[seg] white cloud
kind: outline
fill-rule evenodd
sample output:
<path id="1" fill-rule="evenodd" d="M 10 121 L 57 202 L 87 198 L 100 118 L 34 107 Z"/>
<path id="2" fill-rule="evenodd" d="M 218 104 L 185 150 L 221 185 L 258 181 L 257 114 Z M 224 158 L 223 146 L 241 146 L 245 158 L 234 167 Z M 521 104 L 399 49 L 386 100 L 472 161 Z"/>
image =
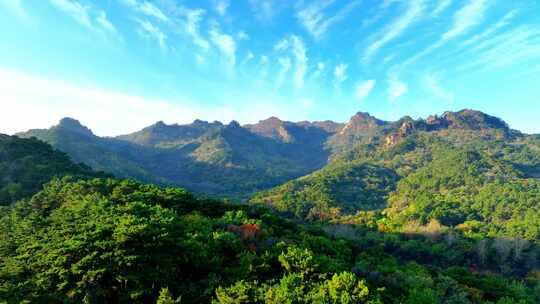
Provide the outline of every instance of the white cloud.
<path id="1" fill-rule="evenodd" d="M 293 35 L 291 38 L 292 50 L 293 55 L 295 59 L 295 64 L 294 83 L 296 88 L 302 88 L 304 84 L 304 78 L 306 73 L 307 67 L 308 58 L 306 53 L 307 53 L 305 46 L 302 40 L 298 37 Z"/>
<path id="2" fill-rule="evenodd" d="M 420 0 L 416 1 L 409 1 L 408 6 L 405 12 L 393 22 L 387 26 L 379 33 L 375 34 L 376 41 L 372 43 L 369 47 L 367 47 L 364 53 L 364 60 L 369 61 L 376 53 L 379 49 L 383 47 L 392 40 L 404 33 L 406 29 L 421 17 L 423 13 L 425 8 L 424 4 L 425 0 Z"/>
<path id="3" fill-rule="evenodd" d="M 468 4 L 463 7 L 455 13 L 453 23 L 453 27 L 442 35 L 442 40 L 446 41 L 458 36 L 468 31 L 468 30 L 482 22 L 487 8 L 487 0 L 470 0 Z"/>
<path id="4" fill-rule="evenodd" d="M 468 46 L 478 42 L 485 38 L 486 38 L 495 33 L 500 29 L 508 25 L 513 18 L 517 15 L 517 10 L 513 10 L 509 12 L 508 12 L 504 17 L 493 26 L 490 27 L 486 30 L 481 33 L 477 34 L 461 43 L 462 46 Z"/>
<path id="5" fill-rule="evenodd" d="M 108 20 L 105 12 L 101 10 L 93 10 L 92 7 L 83 5 L 76 1 L 66 0 L 50 0 L 51 4 L 59 10 L 63 12 L 72 18 L 77 22 L 83 26 L 93 31 L 99 31 L 103 30 L 114 34 L 118 34 L 118 32 L 112 23 Z"/>
<path id="6" fill-rule="evenodd" d="M 249 36 L 245 31 L 242 30 L 238 32 L 236 36 L 237 36 L 237 39 L 241 41 L 245 40 L 249 40 L 250 37 Z"/>
<path id="7" fill-rule="evenodd" d="M 440 0 L 438 4 L 435 8 L 432 13 L 432 15 L 437 16 L 444 11 L 452 4 L 452 0 Z"/>
<path id="8" fill-rule="evenodd" d="M 124 5 L 128 6 L 142 14 L 143 14 L 149 17 L 152 17 L 164 22 L 169 22 L 170 20 L 161 9 L 156 6 L 150 2 L 147 1 L 139 2 L 136 0 L 120 0 Z"/>
<path id="9" fill-rule="evenodd" d="M 189 10 L 191 9 L 184 9 L 183 12 L 186 18 L 185 29 L 188 35 L 192 37 L 194 44 L 206 50 L 209 48 L 209 42 L 200 35 L 199 30 L 199 25 L 205 13 L 205 11 L 201 9 Z"/>
<path id="10" fill-rule="evenodd" d="M 320 61 L 318 62 L 317 62 L 315 71 L 312 75 L 311 77 L 314 79 L 321 77 L 322 73 L 325 71 L 326 67 L 325 63 Z"/>
<path id="11" fill-rule="evenodd" d="M 365 99 L 363 98 L 367 97 L 374 87 L 376 83 L 376 81 L 372 79 L 373 80 L 367 80 L 357 85 L 355 93 L 356 98 L 361 99 Z"/>
<path id="12" fill-rule="evenodd" d="M 341 63 L 342 64 L 338 64 L 334 69 L 334 85 L 337 87 L 339 87 L 341 83 L 342 83 L 348 79 L 347 73 L 348 65 Z"/>
<path id="13" fill-rule="evenodd" d="M 327 32 L 329 28 L 345 18 L 354 8 L 360 4 L 360 1 L 352 1 L 339 10 L 335 15 L 327 18 L 324 12 L 326 8 L 333 4 L 336 0 L 324 1 L 312 1 L 311 3 L 297 12 L 296 16 L 297 18 L 310 34 L 317 38 L 319 38 Z"/>
<path id="14" fill-rule="evenodd" d="M 162 32 L 158 27 L 154 25 L 150 22 L 146 20 L 137 20 L 140 26 L 140 30 L 139 33 L 144 37 L 156 40 L 160 46 L 163 50 L 167 49 L 166 39 L 167 41 L 167 35 Z"/>
<path id="15" fill-rule="evenodd" d="M 226 58 L 229 64 L 233 66 L 236 62 L 236 43 L 233 37 L 227 34 L 221 33 L 220 29 L 217 26 L 210 30 L 210 38 L 213 43 L 218 49 Z"/>
<path id="16" fill-rule="evenodd" d="M 50 0 L 53 5 L 60 10 L 67 14 L 80 24 L 90 29 L 93 29 L 92 23 L 90 17 L 90 7 L 81 5 L 81 4 L 75 1 L 65 0 Z"/>
<path id="17" fill-rule="evenodd" d="M 228 9 L 230 5 L 230 0 L 219 0 L 215 1 L 215 9 L 218 13 L 219 14 L 223 16 L 226 14 Z"/>
<path id="18" fill-rule="evenodd" d="M 98 135 L 116 135 L 131 132 L 144 127 L 159 120 L 190 122 L 200 114 L 195 103 L 187 100 L 178 105 L 159 100 L 151 100 L 127 94 L 99 89 L 79 87 L 62 81 L 44 78 L 12 71 L 0 69 L 0 89 L 2 93 L 2 111 L 0 111 L 0 132 L 10 134 L 32 128 L 47 128 L 54 124 L 63 117 L 72 117 L 80 120 L 91 127 Z"/>
<path id="19" fill-rule="evenodd" d="M 227 122 L 234 119 L 244 123 L 254 123 L 271 115 L 275 115 L 287 120 L 297 120 L 305 118 L 303 99 L 299 100 L 285 100 L 275 96 L 238 96 L 234 93 L 234 103 L 226 98 L 219 105 L 204 105 L 200 102 L 185 97 L 167 101 L 155 98 L 145 98 L 122 92 L 78 86 L 63 81 L 36 76 L 0 68 L 0 90 L 2 94 L 0 101 L 0 133 L 12 134 L 34 128 L 47 128 L 55 124 L 63 117 L 71 117 L 79 120 L 101 136 L 112 136 L 134 132 L 161 120 L 167 123 L 189 123 L 196 119 Z M 230 106 L 236 102 L 241 99 L 240 105 L 250 103 L 250 107 L 240 107 Z"/>
<path id="20" fill-rule="evenodd" d="M 389 81 L 389 85 L 388 89 L 389 99 L 392 102 L 396 101 L 398 98 L 402 96 L 408 92 L 408 88 L 407 84 L 402 82 L 397 79 L 393 78 L 392 77 Z"/>
<path id="21" fill-rule="evenodd" d="M 291 56 L 294 58 L 294 65 L 295 69 L 294 71 L 293 82 L 296 89 L 301 89 L 304 85 L 308 62 L 307 50 L 303 41 L 301 38 L 295 35 L 291 35 L 290 37 L 282 39 L 274 45 L 274 50 L 279 52 L 283 52 L 290 51 Z"/>
<path id="22" fill-rule="evenodd" d="M 282 57 L 278 58 L 278 63 L 280 66 L 280 70 L 279 70 L 276 82 L 277 87 L 281 87 L 285 79 L 286 74 L 288 73 L 292 66 L 292 62 L 290 58 L 291 57 Z"/>
<path id="23" fill-rule="evenodd" d="M 474 58 L 460 68 L 498 68 L 511 65 L 526 60 L 540 59 L 540 28 L 533 28 L 526 26 L 522 26 L 485 40 L 469 49 L 469 58 Z"/>
<path id="24" fill-rule="evenodd" d="M 159 20 L 164 22 L 168 22 L 169 18 L 157 7 L 153 4 L 147 1 L 144 1 L 143 3 L 139 5 L 138 9 L 144 14 L 148 16 L 154 17 Z"/>
<path id="25" fill-rule="evenodd" d="M 0 0 L 0 6 L 4 7 L 19 18 L 23 19 L 27 19 L 28 15 L 22 4 L 22 0 Z"/>
<path id="26" fill-rule="evenodd" d="M 255 57 L 254 53 L 252 51 L 248 51 L 245 57 L 241 63 L 243 65 L 253 60 Z"/>
<path id="27" fill-rule="evenodd" d="M 424 85 L 426 89 L 432 96 L 435 101 L 453 102 L 455 98 L 454 94 L 441 86 L 440 82 L 438 77 L 432 74 L 427 74 L 424 79 Z"/>
<path id="28" fill-rule="evenodd" d="M 105 12 L 104 11 L 100 11 L 97 16 L 96 21 L 101 27 L 112 33 L 118 33 L 117 30 L 113 24 L 109 21 Z"/>
<path id="29" fill-rule="evenodd" d="M 403 66 L 411 64 L 426 55 L 444 45 L 449 40 L 466 33 L 473 27 L 482 22 L 485 12 L 488 7 L 487 5 L 487 0 L 469 0 L 469 2 L 454 14 L 452 27 L 448 31 L 444 33 L 438 41 L 404 62 L 403 61 Z"/>
<path id="30" fill-rule="evenodd" d="M 277 42 L 274 46 L 274 50 L 279 51 L 284 51 L 288 49 L 290 45 L 289 40 L 290 39 L 285 38 Z"/>

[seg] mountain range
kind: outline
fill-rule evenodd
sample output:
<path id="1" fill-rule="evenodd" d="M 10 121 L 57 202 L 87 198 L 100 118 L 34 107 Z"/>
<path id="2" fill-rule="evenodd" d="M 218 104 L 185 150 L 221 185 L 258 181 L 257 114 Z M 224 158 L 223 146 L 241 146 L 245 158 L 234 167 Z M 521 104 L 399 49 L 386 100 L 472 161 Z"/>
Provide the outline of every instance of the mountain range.
<path id="1" fill-rule="evenodd" d="M 414 132 L 454 129 L 481 130 L 493 129 L 500 130 L 501 134 L 518 134 L 499 119 L 473 110 L 464 110 L 456 113 L 448 112 L 439 117 L 435 116 L 424 119 L 415 120 L 405 117 L 395 122 L 388 122 L 373 117 L 366 113 L 357 113 L 346 124 L 329 121 L 311 122 L 289 122 L 272 117 L 255 124 L 241 126 L 238 122 L 233 121 L 226 125 L 220 122 L 209 122 L 198 120 L 186 125 L 168 125 L 160 121 L 135 133 L 111 137 L 100 137 L 93 134 L 91 130 L 73 118 L 64 118 L 57 125 L 47 129 L 30 130 L 16 135 L 24 138 L 35 137 L 48 143 L 71 156 L 77 162 L 82 162 L 97 170 L 110 172 L 119 177 L 131 177 L 145 182 L 181 186 L 196 192 L 214 195 L 245 198 L 256 192 L 270 188 L 318 170 L 347 153 L 351 152 L 356 145 L 379 143 L 390 145 L 396 144 L 400 139 Z"/>
<path id="2" fill-rule="evenodd" d="M 540 135 L 528 135 L 512 129 L 502 120 L 477 111 L 465 110 L 416 120 L 408 117 L 393 122 L 380 120 L 365 113 L 357 113 L 345 124 L 330 122 L 285 122 L 273 117 L 252 125 L 196 121 L 188 125 L 170 125 L 160 122 L 135 133 L 114 137 L 98 137 L 74 119 L 62 119 L 59 124 L 47 130 L 32 130 L 12 137 L 0 134 L 0 302 L 13 303 L 180 303 L 228 303 L 277 303 L 294 299 L 305 303 L 539 303 L 540 289 Z M 231 200 L 192 194 L 184 189 L 159 185 L 180 185 L 208 195 L 236 198 Z M 92 169 L 102 170 L 127 179 L 118 179 Z"/>

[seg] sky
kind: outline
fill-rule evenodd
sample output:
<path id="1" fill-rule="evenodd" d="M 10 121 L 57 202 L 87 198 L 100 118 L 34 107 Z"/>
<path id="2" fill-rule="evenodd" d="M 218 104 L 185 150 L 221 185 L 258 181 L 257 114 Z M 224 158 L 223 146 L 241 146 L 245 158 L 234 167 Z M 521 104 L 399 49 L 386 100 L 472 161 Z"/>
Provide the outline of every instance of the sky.
<path id="1" fill-rule="evenodd" d="M 254 0 L 0 0 L 0 133 L 11 134 L 33 128 L 48 128 L 64 117 L 75 117 L 99 135 L 110 136 L 133 132 L 158 121 L 183 124 L 198 119 L 252 123 L 273 116 L 286 120 L 331 120 L 345 122 L 359 110 L 386 120 L 396 120 L 406 115 L 416 118 L 467 108 L 479 110 L 504 119 L 513 128 L 529 133 L 540 133 L 540 0 L 328 0 L 324 1 Z"/>

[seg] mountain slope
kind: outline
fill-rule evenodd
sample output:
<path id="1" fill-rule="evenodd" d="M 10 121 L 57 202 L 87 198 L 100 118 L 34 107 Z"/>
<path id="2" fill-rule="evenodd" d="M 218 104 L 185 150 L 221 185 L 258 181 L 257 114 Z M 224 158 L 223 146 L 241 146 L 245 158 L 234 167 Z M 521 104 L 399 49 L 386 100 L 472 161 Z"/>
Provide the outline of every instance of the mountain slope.
<path id="1" fill-rule="evenodd" d="M 415 120 L 405 118 L 397 122 L 375 123 L 362 123 L 369 131 L 361 141 L 352 141 L 351 148 L 333 156 L 333 161 L 326 167 L 308 176 L 290 182 L 284 185 L 252 196 L 251 202 L 268 204 L 281 211 L 289 212 L 301 217 L 313 219 L 337 219 L 343 216 L 362 216 L 361 210 L 379 210 L 379 218 L 391 229 L 421 231 L 431 222 L 461 230 L 466 233 L 496 236 L 516 236 L 534 240 L 540 237 L 540 212 L 538 208 L 540 183 L 538 179 L 540 168 L 540 153 L 538 136 L 522 134 L 509 128 L 503 121 L 477 111 L 466 110 L 454 113 L 446 113 L 440 117 L 433 116 L 426 120 Z M 371 180 L 371 189 L 365 189 L 363 180 Z M 358 170 L 366 167 L 379 169 L 375 171 Z M 370 196 L 374 191 L 378 196 Z"/>
<path id="2" fill-rule="evenodd" d="M 96 170 L 106 170 L 120 177 L 130 177 L 146 182 L 182 186 L 197 192 L 221 196 L 245 197 L 254 192 L 273 187 L 287 181 L 307 174 L 322 167 L 327 163 L 329 152 L 324 146 L 327 138 L 332 135 L 331 130 L 336 128 L 335 124 L 327 123 L 306 123 L 276 122 L 281 126 L 276 126 L 286 139 L 275 137 L 272 128 L 275 121 L 262 121 L 258 124 L 242 127 L 235 121 L 226 126 L 218 122 L 211 123 L 200 121 L 187 125 L 169 125 L 159 122 L 138 132 L 111 138 L 104 138 L 96 136 L 76 120 L 65 118 L 58 125 L 46 130 L 31 130 L 18 135 L 22 137 L 36 137 L 47 142 L 68 154 L 77 161 L 86 163 Z"/>
<path id="3" fill-rule="evenodd" d="M 0 134 L 0 205 L 8 205 L 18 200 L 32 195 L 41 190 L 43 184 L 49 181 L 54 177 L 61 177 L 66 175 L 70 175 L 78 177 L 91 177 L 104 176 L 104 174 L 93 172 L 88 166 L 81 164 L 74 164 L 65 153 L 53 149 L 50 145 L 35 139 L 24 139 L 13 136 L 9 136 Z"/>

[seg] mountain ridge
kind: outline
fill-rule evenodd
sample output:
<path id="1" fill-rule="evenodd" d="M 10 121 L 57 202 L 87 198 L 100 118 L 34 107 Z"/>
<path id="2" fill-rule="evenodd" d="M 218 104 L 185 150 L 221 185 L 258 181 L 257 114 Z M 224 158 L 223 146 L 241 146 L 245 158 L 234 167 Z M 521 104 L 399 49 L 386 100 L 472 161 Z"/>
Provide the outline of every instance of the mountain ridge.
<path id="1" fill-rule="evenodd" d="M 502 137 L 522 134 L 513 130 L 502 120 L 478 111 L 466 109 L 458 112 L 446 112 L 440 116 L 434 115 L 424 119 L 414 119 L 406 117 L 396 121 L 384 121 L 363 112 L 357 112 L 346 124 L 329 121 L 309 121 L 291 122 L 272 117 L 253 124 L 242 125 L 235 120 L 227 124 L 197 120 L 189 124 L 167 124 L 161 121 L 132 133 L 111 137 L 100 137 L 93 134 L 91 130 L 73 118 L 64 118 L 56 125 L 48 129 L 35 129 L 17 134 L 22 137 L 36 137 L 69 154 L 75 161 L 86 163 L 96 170 L 108 171 L 120 177 L 128 177 L 154 183 L 181 186 L 193 191 L 214 195 L 246 198 L 255 192 L 270 188 L 318 170 L 349 153 L 359 145 L 395 145 L 414 132 L 425 132 L 461 130 L 486 133 L 497 129 Z"/>

